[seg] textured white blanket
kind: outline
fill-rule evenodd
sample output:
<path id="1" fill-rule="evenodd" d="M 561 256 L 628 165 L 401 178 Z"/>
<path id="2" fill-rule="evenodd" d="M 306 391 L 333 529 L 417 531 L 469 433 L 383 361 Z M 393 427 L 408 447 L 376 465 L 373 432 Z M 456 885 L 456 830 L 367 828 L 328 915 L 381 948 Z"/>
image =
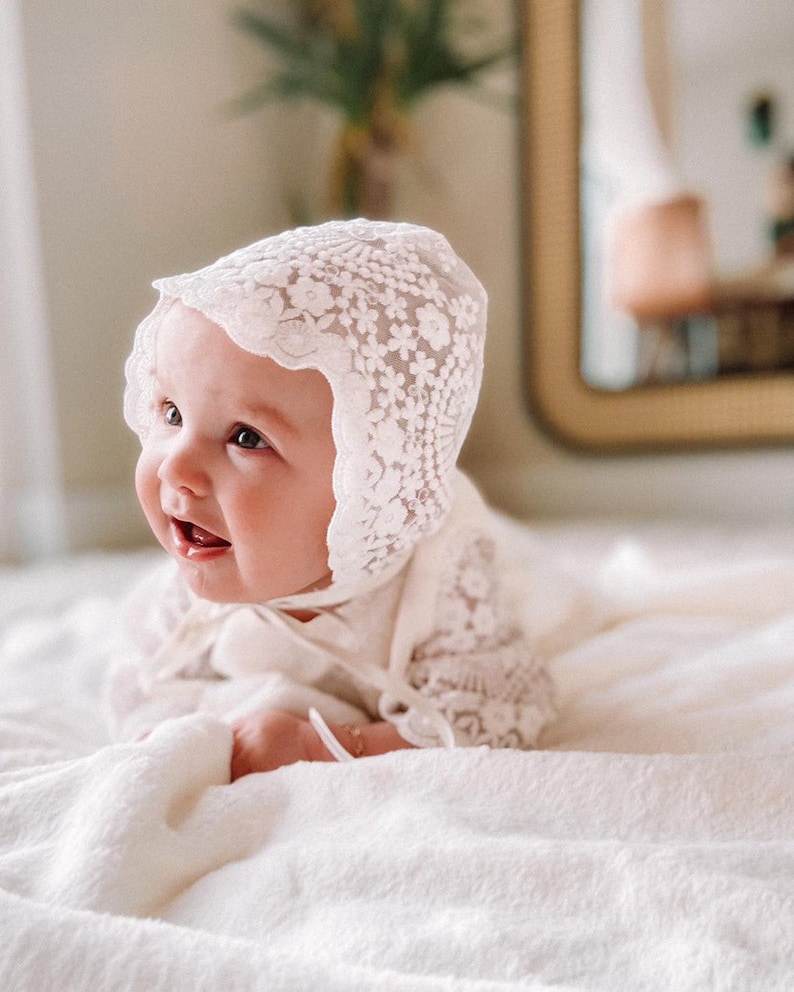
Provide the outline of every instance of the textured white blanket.
<path id="1" fill-rule="evenodd" d="M 0 670 L 0 990 L 11 992 L 130 990 L 349 990 L 503 992 L 530 989 L 791 990 L 794 986 L 794 552 L 782 537 L 648 532 L 635 539 L 591 527 L 538 534 L 506 525 L 514 555 L 509 579 L 539 644 L 549 653 L 560 688 L 561 714 L 540 752 L 404 752 L 342 765 L 298 765 L 228 785 L 229 732 L 202 716 L 168 723 L 139 745 L 108 745 L 96 704 L 100 674 L 116 640 L 114 597 L 144 562 L 117 558 L 0 577 L 4 618 Z"/>

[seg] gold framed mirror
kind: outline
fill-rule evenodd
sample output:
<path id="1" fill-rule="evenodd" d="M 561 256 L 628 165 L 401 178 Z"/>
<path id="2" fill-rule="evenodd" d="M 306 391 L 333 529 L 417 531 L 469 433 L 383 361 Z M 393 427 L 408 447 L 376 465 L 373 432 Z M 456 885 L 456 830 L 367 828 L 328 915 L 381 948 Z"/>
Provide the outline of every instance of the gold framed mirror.
<path id="1" fill-rule="evenodd" d="M 794 368 L 771 369 L 751 374 L 714 376 L 706 381 L 662 381 L 621 389 L 601 388 L 588 382 L 582 374 L 582 255 L 580 137 L 581 113 L 581 6 L 578 0 L 524 0 L 518 12 L 523 48 L 519 83 L 521 98 L 522 301 L 524 320 L 524 381 L 530 407 L 538 421 L 563 443 L 593 451 L 791 443 L 794 438 Z"/>

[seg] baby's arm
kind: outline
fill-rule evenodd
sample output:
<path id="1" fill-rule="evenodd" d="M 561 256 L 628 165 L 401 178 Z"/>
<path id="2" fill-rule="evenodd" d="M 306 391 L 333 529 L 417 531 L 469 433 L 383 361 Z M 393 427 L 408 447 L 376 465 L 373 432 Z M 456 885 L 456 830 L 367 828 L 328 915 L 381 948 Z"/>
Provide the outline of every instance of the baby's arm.
<path id="1" fill-rule="evenodd" d="M 285 711 L 277 710 L 267 711 L 259 710 L 246 715 L 233 725 L 233 749 L 231 763 L 231 776 L 233 780 L 254 772 L 265 772 L 300 761 L 331 761 L 335 760 L 308 721 Z M 343 747 L 354 757 L 374 756 L 413 746 L 403 739 L 392 724 L 382 721 L 352 728 L 348 725 L 329 724 L 330 730 Z"/>

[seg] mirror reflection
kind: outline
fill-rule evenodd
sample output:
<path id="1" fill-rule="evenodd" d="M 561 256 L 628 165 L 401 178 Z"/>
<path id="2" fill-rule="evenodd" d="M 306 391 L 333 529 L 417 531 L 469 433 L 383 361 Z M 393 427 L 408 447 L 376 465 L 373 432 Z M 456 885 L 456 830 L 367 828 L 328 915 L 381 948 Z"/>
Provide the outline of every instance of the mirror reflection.
<path id="1" fill-rule="evenodd" d="M 794 4 L 789 0 L 732 0 L 729 14 L 720 0 L 583 0 L 581 30 L 581 130 L 582 306 L 581 373 L 588 384 L 599 389 L 618 390 L 667 382 L 700 381 L 794 368 L 794 59 Z"/>

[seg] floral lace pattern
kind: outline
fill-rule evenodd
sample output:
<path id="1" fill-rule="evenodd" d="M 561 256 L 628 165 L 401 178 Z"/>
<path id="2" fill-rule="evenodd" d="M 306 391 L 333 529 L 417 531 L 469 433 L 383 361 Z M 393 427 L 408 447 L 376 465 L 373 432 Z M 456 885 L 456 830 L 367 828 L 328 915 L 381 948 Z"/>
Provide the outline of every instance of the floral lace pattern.
<path id="1" fill-rule="evenodd" d="M 151 426 L 156 334 L 160 320 L 176 299 L 197 310 L 224 329 L 235 343 L 253 354 L 266 356 L 288 369 L 316 368 L 326 376 L 334 393 L 333 435 L 337 451 L 333 482 L 337 505 L 328 533 L 329 563 L 335 585 L 354 588 L 363 577 L 393 575 L 422 537 L 437 530 L 449 509 L 452 470 L 473 414 L 481 379 L 487 303 L 483 287 L 440 234 L 414 225 L 357 220 L 299 228 L 243 248 L 198 272 L 157 281 L 161 301 L 138 328 L 133 353 L 128 361 L 125 415 L 130 426 L 143 437 Z"/>
<path id="2" fill-rule="evenodd" d="M 416 649 L 407 676 L 410 683 L 433 701 L 452 726 L 458 745 L 529 748 L 535 745 L 540 730 L 554 713 L 552 682 L 544 667 L 535 659 L 521 631 L 514 626 L 499 595 L 493 539 L 476 534 L 465 543 L 459 556 L 450 563 L 446 579 L 440 586 L 436 633 Z M 419 715 L 410 710 L 393 720 L 407 740 L 422 747 L 437 743 L 436 736 Z"/>

